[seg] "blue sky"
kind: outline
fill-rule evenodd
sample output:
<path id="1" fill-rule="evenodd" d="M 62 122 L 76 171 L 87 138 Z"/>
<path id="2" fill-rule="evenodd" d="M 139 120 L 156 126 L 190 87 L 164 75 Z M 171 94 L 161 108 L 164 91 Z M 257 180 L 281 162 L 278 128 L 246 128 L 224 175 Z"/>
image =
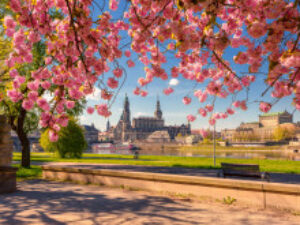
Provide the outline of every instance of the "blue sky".
<path id="1" fill-rule="evenodd" d="M 152 116 L 155 110 L 156 100 L 158 95 L 160 100 L 164 118 L 167 125 L 171 125 L 187 123 L 186 116 L 191 113 L 196 114 L 197 110 L 205 105 L 204 103 L 200 103 L 197 99 L 193 97 L 192 91 L 194 86 L 194 82 L 186 80 L 180 77 L 178 78 L 179 84 L 173 87 L 175 91 L 168 96 L 164 95 L 162 90 L 167 87 L 171 78 L 166 81 L 164 81 L 157 79 L 146 88 L 149 93 L 147 97 L 134 96 L 133 91 L 137 84 L 137 78 L 144 75 L 143 65 L 137 61 L 135 68 L 129 68 L 125 66 L 126 59 L 122 59 L 121 62 L 125 67 L 128 75 L 124 85 L 111 109 L 112 115 L 109 119 L 111 124 L 115 125 L 119 120 L 122 110 L 125 94 L 127 93 L 130 103 L 131 117 L 146 116 Z M 235 128 L 242 122 L 258 121 L 258 115 L 262 113 L 258 110 L 258 102 L 248 104 L 248 111 L 237 110 L 237 113 L 224 120 L 218 120 L 217 125 L 217 130 L 225 128 Z M 96 113 L 92 115 L 85 113 L 80 118 L 82 124 L 89 124 L 94 123 L 97 128 L 101 130 L 105 129 L 107 119 L 103 118 Z M 258 76 L 256 81 L 251 85 L 249 95 L 250 101 L 261 100 L 260 95 L 266 88 L 263 81 L 264 77 L 262 76 Z M 292 112 L 294 109 L 291 103 L 291 98 L 287 98 L 281 100 L 272 108 L 270 112 L 284 111 L 285 110 Z M 192 129 L 208 128 L 208 118 L 203 118 L 198 115 L 197 120 L 192 123 Z M 225 111 L 231 102 L 231 98 L 227 99 L 218 99 L 215 106 L 217 111 Z M 99 89 L 93 95 L 88 97 L 88 106 L 92 106 L 101 102 Z M 188 94 L 192 98 L 192 102 L 189 106 L 182 103 L 182 98 Z M 300 112 L 298 111 L 294 113 L 294 121 L 300 121 Z M 174 62 L 172 59 L 167 62 L 168 66 L 172 66 Z M 241 93 L 237 99 L 244 99 L 245 94 Z M 113 76 L 110 72 L 106 75 Z M 201 89 L 201 84 L 197 88 Z M 265 97 L 265 101 L 270 99 Z"/>
<path id="2" fill-rule="evenodd" d="M 146 116 L 152 116 L 155 109 L 157 94 L 160 99 L 164 118 L 167 125 L 179 125 L 183 123 L 187 123 L 186 116 L 189 114 L 196 114 L 197 110 L 206 104 L 201 103 L 195 98 L 192 98 L 192 103 L 187 106 L 182 103 L 182 98 L 187 95 L 193 97 L 193 89 L 195 82 L 186 80 L 178 76 L 179 85 L 173 87 L 175 91 L 171 95 L 167 96 L 163 94 L 162 90 L 167 87 L 170 79 L 166 81 L 155 79 L 146 89 L 149 93 L 147 97 L 134 96 L 133 91 L 137 84 L 137 78 L 145 76 L 143 64 L 138 61 L 136 54 L 132 54 L 131 58 L 137 65 L 133 68 L 128 68 L 126 64 L 127 57 L 121 58 L 120 63 L 126 70 L 128 76 L 123 87 L 111 109 L 112 115 L 109 119 L 111 124 L 115 125 L 119 120 L 122 110 L 125 93 L 127 93 L 130 101 L 131 117 Z M 248 111 L 237 110 L 236 114 L 224 120 L 218 120 L 217 125 L 217 130 L 228 128 L 235 128 L 242 122 L 257 121 L 260 113 L 258 103 L 259 102 L 248 104 Z M 270 91 L 262 99 L 260 95 L 266 88 L 264 83 L 265 75 L 257 75 L 255 82 L 251 85 L 249 95 L 250 102 L 262 100 L 270 101 Z M 96 113 L 92 115 L 85 113 L 79 118 L 82 124 L 89 124 L 94 123 L 97 128 L 101 130 L 105 129 L 107 120 Z M 272 108 L 270 112 L 286 111 L 293 112 L 294 108 L 291 104 L 293 98 L 285 98 L 280 101 Z M 227 48 L 224 54 L 224 58 L 230 61 L 235 71 L 247 71 L 248 66 L 239 66 L 233 63 L 232 56 L 238 52 L 246 49 L 244 48 L 235 49 Z M 215 108 L 216 111 L 225 111 L 231 103 L 231 98 L 227 99 L 219 99 L 216 101 Z M 204 118 L 198 116 L 196 121 L 191 124 L 193 129 L 208 128 L 208 117 Z M 102 102 L 99 95 L 99 91 L 96 91 L 93 96 L 88 96 L 88 107 Z M 170 75 L 169 68 L 176 65 L 178 61 L 169 55 L 167 63 L 163 66 Z M 120 9 L 116 12 L 111 12 L 112 16 L 120 18 L 122 10 L 126 1 L 121 1 Z M 300 121 L 300 111 L 294 112 L 294 121 Z M 261 72 L 267 72 L 268 65 L 266 64 L 261 67 Z M 243 100 L 245 97 L 245 92 L 238 95 L 237 99 Z M 94 17 L 99 16 L 99 12 L 95 6 L 94 11 Z M 197 85 L 197 89 L 203 89 L 203 84 Z M 111 72 L 107 72 L 106 77 L 113 76 Z"/>

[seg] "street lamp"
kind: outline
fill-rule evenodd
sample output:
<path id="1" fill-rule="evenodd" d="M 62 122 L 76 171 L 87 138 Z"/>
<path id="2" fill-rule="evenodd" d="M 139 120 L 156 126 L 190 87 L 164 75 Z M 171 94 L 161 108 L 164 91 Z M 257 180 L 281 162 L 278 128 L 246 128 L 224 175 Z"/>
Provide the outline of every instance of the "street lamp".
<path id="1" fill-rule="evenodd" d="M 216 124 L 214 124 L 213 137 L 213 155 L 214 167 L 216 167 L 216 138 L 215 135 L 216 137 L 215 131 L 216 133 L 215 129 L 216 131 Z"/>

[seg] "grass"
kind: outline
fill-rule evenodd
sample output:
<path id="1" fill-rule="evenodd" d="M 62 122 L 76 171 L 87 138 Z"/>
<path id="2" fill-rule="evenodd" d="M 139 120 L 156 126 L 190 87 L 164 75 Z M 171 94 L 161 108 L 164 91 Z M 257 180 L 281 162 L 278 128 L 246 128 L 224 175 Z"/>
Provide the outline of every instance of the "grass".
<path id="1" fill-rule="evenodd" d="M 154 166 L 178 167 L 193 168 L 203 168 L 207 169 L 216 168 L 220 168 L 220 163 L 223 162 L 233 163 L 254 164 L 259 164 L 262 171 L 274 172 L 291 173 L 295 173 L 300 174 L 300 161 L 283 160 L 261 159 L 243 159 L 221 158 L 216 158 L 216 167 L 213 166 L 213 159 L 208 157 L 191 157 L 169 156 L 156 156 L 144 155 L 140 156 L 138 160 L 134 160 L 132 155 L 110 155 L 88 154 L 83 154 L 83 157 L 80 159 L 62 159 L 58 158 L 54 155 L 49 153 L 31 153 L 31 162 L 67 162 L 90 163 L 115 164 L 131 165 Z M 21 157 L 21 153 L 14 153 L 13 158 L 14 161 L 20 161 Z M 30 175 L 30 171 L 21 171 L 20 174 L 25 176 L 26 174 Z M 36 174 L 39 174 L 37 168 L 33 167 Z"/>
<path id="2" fill-rule="evenodd" d="M 17 179 L 18 181 L 28 179 L 36 179 L 41 178 L 42 174 L 42 170 L 40 166 L 32 165 L 31 168 L 28 168 L 20 167 L 20 165 L 18 165 L 14 164 L 13 166 L 18 168 L 17 175 Z"/>

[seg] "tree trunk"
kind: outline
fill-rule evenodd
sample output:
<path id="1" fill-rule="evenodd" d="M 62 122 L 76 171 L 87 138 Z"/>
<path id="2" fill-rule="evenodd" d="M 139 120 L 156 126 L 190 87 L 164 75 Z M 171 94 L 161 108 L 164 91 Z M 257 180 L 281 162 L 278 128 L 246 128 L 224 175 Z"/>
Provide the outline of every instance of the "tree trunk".
<path id="1" fill-rule="evenodd" d="M 30 143 L 26 133 L 24 131 L 24 123 L 26 115 L 26 109 L 25 111 L 22 107 L 18 118 L 16 130 L 18 137 L 21 143 L 22 149 L 22 155 L 21 166 L 24 167 L 29 168 L 30 166 Z"/>
<path id="2" fill-rule="evenodd" d="M 20 135 L 18 132 L 18 137 L 21 143 L 22 149 L 22 155 L 21 166 L 24 167 L 29 168 L 30 166 L 30 143 L 26 133 L 25 132 L 21 132 Z"/>

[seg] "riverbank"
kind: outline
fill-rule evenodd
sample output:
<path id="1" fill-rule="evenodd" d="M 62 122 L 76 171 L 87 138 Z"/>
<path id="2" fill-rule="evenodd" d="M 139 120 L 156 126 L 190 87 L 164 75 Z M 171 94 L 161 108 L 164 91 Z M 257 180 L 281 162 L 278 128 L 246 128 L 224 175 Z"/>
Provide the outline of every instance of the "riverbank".
<path id="1" fill-rule="evenodd" d="M 300 161 L 300 153 L 295 153 L 286 150 L 286 146 L 236 146 L 224 146 L 216 145 L 216 155 L 219 157 L 226 158 L 226 157 L 230 158 L 247 159 L 255 158 L 266 159 L 283 159 Z M 141 145 L 136 145 L 141 148 L 140 153 L 144 155 L 163 155 L 182 156 L 205 157 L 211 157 L 213 150 L 213 144 L 201 144 L 190 146 L 184 146 L 168 144 L 163 145 L 161 144 L 155 144 L 151 145 L 148 143 Z"/>

